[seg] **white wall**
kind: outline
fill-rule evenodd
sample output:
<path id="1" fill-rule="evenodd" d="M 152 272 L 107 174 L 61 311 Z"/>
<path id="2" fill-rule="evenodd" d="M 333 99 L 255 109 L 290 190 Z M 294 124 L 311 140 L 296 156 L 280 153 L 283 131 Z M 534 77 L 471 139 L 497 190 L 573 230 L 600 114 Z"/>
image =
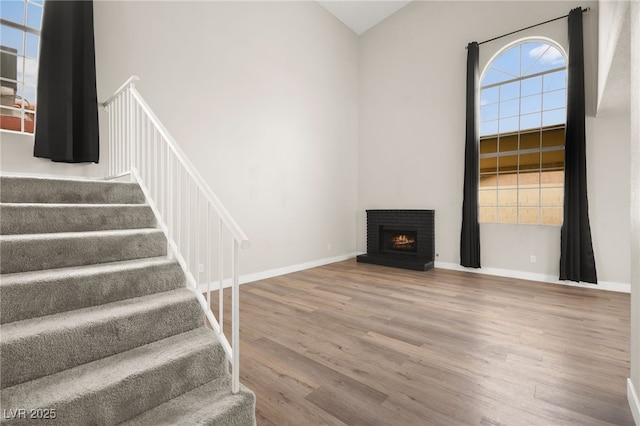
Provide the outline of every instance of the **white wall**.
<path id="1" fill-rule="evenodd" d="M 423 208 L 436 210 L 436 259 L 443 265 L 458 265 L 462 201 L 464 150 L 466 44 L 472 41 L 480 41 L 565 14 L 577 6 L 590 6 L 592 11 L 584 15 L 585 57 L 587 108 L 587 158 L 591 225 L 599 279 L 602 283 L 629 284 L 629 249 L 630 219 L 628 210 L 630 169 L 627 158 L 629 147 L 628 116 L 594 118 L 597 88 L 597 4 L 572 1 L 560 2 L 508 2 L 414 2 L 362 36 L 360 43 L 360 106 L 358 249 L 365 250 L 365 208 Z M 559 272 L 560 227 L 546 226 L 481 224 L 482 269 L 540 277 L 557 277 Z M 537 35 L 551 37 L 567 49 L 567 20 L 562 20 L 481 46 L 480 69 L 504 45 L 521 37 Z M 529 264 L 529 255 L 537 256 L 537 264 Z"/>
<path id="2" fill-rule="evenodd" d="M 629 1 L 600 1 L 598 5 L 599 6 L 598 17 L 599 42 L 598 71 L 599 76 L 598 83 L 598 103 L 599 105 L 603 97 L 610 70 L 614 59 L 614 55 L 618 46 L 625 16 L 628 13 Z"/>
<path id="3" fill-rule="evenodd" d="M 6 132 L 0 132 L 0 171 L 3 174 L 20 175 L 31 175 L 56 176 L 90 178 L 94 178 L 104 176 L 104 165 L 102 161 L 98 164 L 88 163 L 70 164 L 53 162 L 47 159 L 33 157 L 34 143 L 34 137 L 30 135 Z"/>
<path id="4" fill-rule="evenodd" d="M 138 89 L 251 240 L 252 248 L 241 253 L 241 274 L 246 275 L 351 254 L 355 251 L 355 218 L 357 191 L 358 88 L 357 37 L 316 2 L 140 2 L 103 1 L 95 3 L 95 30 L 99 99 L 105 99 L 132 74 L 139 75 Z"/>

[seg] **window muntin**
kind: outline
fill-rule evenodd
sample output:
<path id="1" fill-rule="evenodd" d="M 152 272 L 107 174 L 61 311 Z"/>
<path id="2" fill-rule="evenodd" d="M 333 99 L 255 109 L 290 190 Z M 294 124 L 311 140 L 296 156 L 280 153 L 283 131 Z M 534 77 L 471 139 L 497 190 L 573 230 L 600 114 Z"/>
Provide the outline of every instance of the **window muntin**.
<path id="1" fill-rule="evenodd" d="M 564 181 L 564 138 L 566 115 L 566 59 L 560 48 L 547 41 L 525 41 L 509 48 L 492 60 L 485 71 L 481 82 L 480 101 L 480 134 L 479 221 L 487 223 L 508 223 L 560 225 L 562 221 Z"/>
<path id="2" fill-rule="evenodd" d="M 44 0 L 2 0 L 2 7 L 0 11 L 0 49 L 1 63 L 0 88 L 1 101 L 0 108 L 0 129 L 32 134 L 34 131 L 36 98 L 37 94 L 37 76 L 40 33 Z"/>

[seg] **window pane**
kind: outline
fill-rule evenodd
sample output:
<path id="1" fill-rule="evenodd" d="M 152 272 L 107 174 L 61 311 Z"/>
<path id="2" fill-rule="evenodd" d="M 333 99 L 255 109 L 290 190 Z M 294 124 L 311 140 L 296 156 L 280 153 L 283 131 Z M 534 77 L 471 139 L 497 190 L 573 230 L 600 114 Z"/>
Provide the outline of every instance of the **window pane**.
<path id="1" fill-rule="evenodd" d="M 20 113 L 20 111 L 13 107 L 13 104 L 11 107 L 7 106 L 0 106 L 0 115 L 5 116 L 14 116 L 18 117 Z"/>
<path id="2" fill-rule="evenodd" d="M 540 42 L 529 42 L 521 44 L 521 71 L 522 75 L 532 74 L 529 71 L 536 63 L 540 55 L 540 49 L 544 49 L 547 44 Z"/>
<path id="3" fill-rule="evenodd" d="M 513 207 L 509 207 L 507 208 L 498 208 L 498 221 L 501 223 L 517 223 L 517 208 Z"/>
<path id="4" fill-rule="evenodd" d="M 517 189 L 498 189 L 498 206 L 503 207 L 512 206 L 516 206 L 518 201 L 518 193 Z"/>
<path id="5" fill-rule="evenodd" d="M 519 194 L 519 198 L 518 202 L 520 206 L 538 206 L 540 198 L 540 193 L 538 188 L 533 189 L 520 189 Z"/>
<path id="6" fill-rule="evenodd" d="M 500 110 L 500 118 L 515 117 L 519 116 L 519 100 L 517 99 L 501 102 L 500 102 L 499 106 Z M 503 131 L 501 128 L 501 132 Z"/>
<path id="7" fill-rule="evenodd" d="M 496 173 L 497 171 L 497 158 L 495 157 L 490 157 L 488 158 L 481 158 L 480 161 L 480 172 L 483 173 Z"/>
<path id="8" fill-rule="evenodd" d="M 489 138 L 491 139 L 486 139 L 480 140 L 480 154 L 494 153 L 497 152 L 497 139 L 495 138 Z"/>
<path id="9" fill-rule="evenodd" d="M 504 73 L 511 75 L 511 79 L 520 76 L 520 50 L 517 46 L 506 51 L 496 58 L 493 62 L 491 67 Z"/>
<path id="10" fill-rule="evenodd" d="M 519 213 L 518 222 L 522 224 L 539 224 L 539 208 L 537 207 L 533 208 L 529 207 L 523 208 L 519 208 Z"/>
<path id="11" fill-rule="evenodd" d="M 29 84 L 35 86 L 37 82 L 37 61 L 34 59 L 26 58 L 22 61 L 18 61 L 18 80 L 21 80 L 21 78 L 24 78 L 24 83 Z"/>
<path id="12" fill-rule="evenodd" d="M 537 76 L 539 77 L 529 78 L 521 81 L 522 96 L 527 96 L 536 94 L 540 94 L 542 91 L 542 76 Z"/>
<path id="13" fill-rule="evenodd" d="M 495 121 L 481 122 L 480 127 L 480 134 L 481 136 L 488 135 L 494 135 L 498 133 L 498 122 L 497 120 Z"/>
<path id="14" fill-rule="evenodd" d="M 488 189 L 490 190 L 483 189 L 479 191 L 479 197 L 478 202 L 480 207 L 492 206 L 496 206 L 497 200 L 497 191 L 494 187 L 494 189 Z"/>
<path id="15" fill-rule="evenodd" d="M 533 132 L 521 133 L 520 138 L 520 149 L 524 150 L 533 149 L 539 149 L 540 147 L 541 132 L 537 131 Z M 538 128 L 539 126 L 539 120 L 538 122 Z"/>
<path id="16" fill-rule="evenodd" d="M 489 104 L 481 107 L 480 112 L 480 117 L 481 121 L 485 121 L 496 120 L 498 119 L 498 105 L 499 104 L 495 103 L 493 104 Z"/>
<path id="17" fill-rule="evenodd" d="M 2 47 L 9 47 L 16 50 L 18 55 L 23 55 L 23 40 L 24 32 L 20 30 L 9 27 L 4 25 L 0 25 L 0 37 L 2 41 Z"/>
<path id="18" fill-rule="evenodd" d="M 526 172 L 519 174 L 519 188 L 529 188 L 534 187 L 538 189 L 540 182 L 540 172 Z"/>
<path id="19" fill-rule="evenodd" d="M 514 173 L 505 173 L 498 175 L 498 187 L 501 189 L 516 188 L 518 183 L 518 174 Z"/>
<path id="20" fill-rule="evenodd" d="M 552 151 L 542 152 L 542 169 L 560 169 L 564 167 L 564 150 L 556 150 Z"/>
<path id="21" fill-rule="evenodd" d="M 493 223 L 497 222 L 497 211 L 495 207 L 480 207 L 479 210 L 479 221 L 485 223 Z"/>
<path id="22" fill-rule="evenodd" d="M 512 75 L 501 72 L 490 67 L 485 74 L 482 81 L 481 86 L 484 86 L 493 84 L 512 79 L 513 77 Z"/>
<path id="23" fill-rule="evenodd" d="M 528 114 L 542 111 L 542 95 L 532 95 L 534 96 L 529 96 L 521 98 L 521 107 L 520 114 Z"/>
<path id="24" fill-rule="evenodd" d="M 566 88 L 566 78 L 567 74 L 566 70 L 562 70 L 557 72 L 544 75 L 544 79 L 543 83 L 544 91 L 549 91 Z"/>
<path id="25" fill-rule="evenodd" d="M 513 99 L 516 99 L 520 97 L 520 81 L 499 86 L 500 88 L 500 99 L 501 101 Z"/>
<path id="26" fill-rule="evenodd" d="M 565 129 L 563 128 L 546 130 L 542 133 L 542 147 L 546 148 L 549 147 L 560 146 L 564 146 Z"/>
<path id="27" fill-rule="evenodd" d="M 36 87 L 34 86 L 28 85 L 24 85 L 24 91 L 22 95 L 23 99 L 27 101 L 30 105 L 35 105 L 37 101 L 36 96 Z"/>
<path id="28" fill-rule="evenodd" d="M 548 45 L 544 45 L 535 51 L 538 56 L 537 62 L 528 70 L 527 74 L 533 74 L 564 66 L 565 62 L 563 55 L 555 47 Z"/>
<path id="29" fill-rule="evenodd" d="M 517 117 L 505 118 L 500 120 L 499 123 L 499 130 L 501 133 L 504 132 L 513 132 L 518 130 L 519 124 L 519 117 L 515 116 Z"/>
<path id="30" fill-rule="evenodd" d="M 517 160 L 518 156 L 517 155 L 513 155 L 511 156 L 502 156 L 498 158 L 499 170 L 501 172 L 517 171 Z"/>
<path id="31" fill-rule="evenodd" d="M 543 98 L 543 109 L 546 110 L 561 108 L 566 107 L 566 92 L 563 88 L 563 90 L 558 90 L 544 93 Z"/>
<path id="32" fill-rule="evenodd" d="M 479 186 L 482 188 L 495 188 L 497 185 L 497 175 L 495 174 L 484 174 L 480 176 L 479 182 Z"/>
<path id="33" fill-rule="evenodd" d="M 481 90 L 481 94 L 480 97 L 481 101 L 481 105 L 484 105 L 492 103 L 497 103 L 499 100 L 499 87 L 491 87 L 493 88 L 485 89 Z"/>
<path id="34" fill-rule="evenodd" d="M 33 58 L 37 58 L 40 37 L 36 35 L 27 32 L 26 37 L 26 56 Z"/>
<path id="35" fill-rule="evenodd" d="M 503 152 L 518 151 L 518 135 L 511 135 L 509 136 L 503 136 L 498 139 L 498 144 L 499 152 Z"/>
<path id="36" fill-rule="evenodd" d="M 566 120 L 566 112 L 565 108 L 556 110 L 546 111 L 543 112 L 542 125 L 544 127 L 559 124 L 564 124 Z"/>
<path id="37" fill-rule="evenodd" d="M 544 207 L 540 209 L 542 210 L 541 224 L 556 225 L 561 225 L 563 218 L 562 208 L 552 208 Z"/>
<path id="38" fill-rule="evenodd" d="M 32 4 L 27 4 L 27 18 L 26 22 L 27 26 L 32 27 L 30 28 L 40 29 L 41 27 L 42 11 L 42 7 Z"/>
<path id="39" fill-rule="evenodd" d="M 520 129 L 523 130 L 538 128 L 540 128 L 541 124 L 541 119 L 542 113 L 535 113 L 533 114 L 522 115 L 520 118 Z"/>
<path id="40" fill-rule="evenodd" d="M 563 206 L 563 195 L 564 191 L 563 188 L 541 188 L 540 193 L 541 206 L 550 207 L 559 207 Z"/>
<path id="41" fill-rule="evenodd" d="M 22 0 L 18 1 L 14 0 L 10 0 L 8 1 L 2 0 L 2 5 L 0 8 L 0 16 L 3 18 L 16 23 L 23 24 L 24 22 L 24 3 Z M 3 36 L 3 44 L 5 44 Z"/>
<path id="42" fill-rule="evenodd" d="M 519 170 L 540 170 L 540 152 L 535 153 L 521 154 L 520 157 L 520 165 Z"/>
<path id="43" fill-rule="evenodd" d="M 564 171 L 543 171 L 541 174 L 541 181 L 542 185 L 551 186 L 564 186 Z"/>

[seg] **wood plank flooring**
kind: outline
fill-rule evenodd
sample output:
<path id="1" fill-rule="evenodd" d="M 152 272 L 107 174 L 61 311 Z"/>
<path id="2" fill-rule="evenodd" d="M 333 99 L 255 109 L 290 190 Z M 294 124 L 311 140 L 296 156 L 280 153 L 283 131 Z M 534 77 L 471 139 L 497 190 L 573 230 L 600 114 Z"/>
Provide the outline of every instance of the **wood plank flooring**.
<path id="1" fill-rule="evenodd" d="M 626 398 L 626 380 L 629 374 L 630 295 L 438 269 L 420 272 L 357 263 L 354 259 L 241 286 L 241 381 L 257 394 L 257 425 L 566 425 L 633 425 L 633 421 Z"/>

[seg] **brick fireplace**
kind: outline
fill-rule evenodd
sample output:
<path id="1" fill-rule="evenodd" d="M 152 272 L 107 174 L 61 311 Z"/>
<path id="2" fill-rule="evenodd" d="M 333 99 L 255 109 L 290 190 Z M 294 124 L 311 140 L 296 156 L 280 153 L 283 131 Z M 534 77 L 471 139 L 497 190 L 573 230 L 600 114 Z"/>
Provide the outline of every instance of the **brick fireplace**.
<path id="1" fill-rule="evenodd" d="M 408 269 L 425 271 L 434 267 L 435 249 L 434 210 L 367 210 L 367 253 L 357 257 L 357 262 L 371 263 L 381 265 Z"/>

